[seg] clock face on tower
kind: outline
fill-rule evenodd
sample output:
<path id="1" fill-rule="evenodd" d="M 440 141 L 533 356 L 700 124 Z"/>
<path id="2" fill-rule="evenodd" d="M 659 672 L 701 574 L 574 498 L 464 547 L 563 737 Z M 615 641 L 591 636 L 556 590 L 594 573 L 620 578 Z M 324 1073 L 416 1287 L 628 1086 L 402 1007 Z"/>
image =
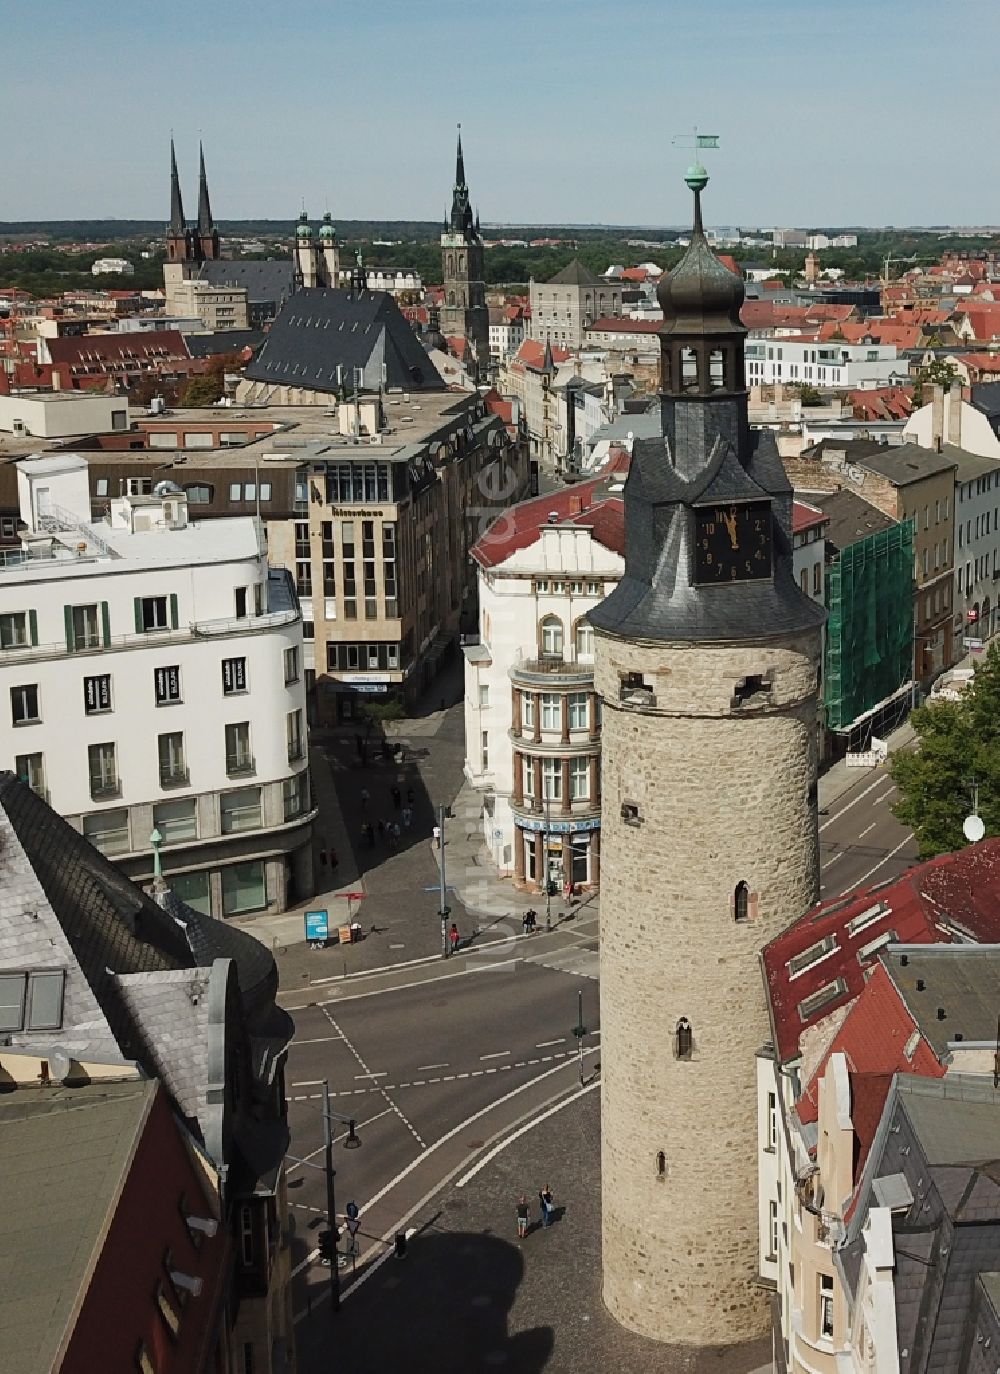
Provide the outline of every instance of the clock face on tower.
<path id="1" fill-rule="evenodd" d="M 695 559 L 694 580 L 696 584 L 706 585 L 765 579 L 772 575 L 772 515 L 770 502 L 764 501 L 730 503 L 695 509 Z"/>

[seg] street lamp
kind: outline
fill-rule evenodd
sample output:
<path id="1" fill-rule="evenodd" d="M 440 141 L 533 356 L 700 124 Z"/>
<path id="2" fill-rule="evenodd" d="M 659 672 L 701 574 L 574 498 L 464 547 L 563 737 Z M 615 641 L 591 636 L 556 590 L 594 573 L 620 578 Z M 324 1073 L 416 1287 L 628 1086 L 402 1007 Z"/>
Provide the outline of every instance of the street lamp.
<path id="1" fill-rule="evenodd" d="M 327 1224 L 332 1246 L 330 1261 L 330 1286 L 331 1312 L 338 1313 L 340 1309 L 340 1294 L 335 1197 L 335 1170 L 333 1166 L 333 1148 L 332 1121 L 338 1121 L 349 1126 L 348 1134 L 344 1142 L 344 1149 L 358 1149 L 362 1144 L 356 1132 L 355 1119 L 331 1112 L 328 1080 L 323 1080 L 324 1158 L 323 1168 L 326 1178 L 326 1200 Z M 288 1155 L 294 1162 L 314 1168 L 321 1168 L 311 1161 Z"/>
<path id="2" fill-rule="evenodd" d="M 550 798 L 549 793 L 545 788 L 545 779 L 543 783 L 545 814 L 545 831 L 543 865 L 543 877 L 545 885 L 546 910 L 545 921 L 546 931 L 551 931 L 551 884 L 550 861 Z"/>

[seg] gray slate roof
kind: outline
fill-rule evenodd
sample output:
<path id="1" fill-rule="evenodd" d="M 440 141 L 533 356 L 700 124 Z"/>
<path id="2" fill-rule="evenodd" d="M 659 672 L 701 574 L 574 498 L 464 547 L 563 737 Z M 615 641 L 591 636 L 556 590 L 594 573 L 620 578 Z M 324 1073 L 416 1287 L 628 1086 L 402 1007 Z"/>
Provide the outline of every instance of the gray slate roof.
<path id="1" fill-rule="evenodd" d="M 921 1031 L 937 1053 L 943 1057 L 951 1040 L 995 1043 L 1000 1002 L 1000 947 L 989 945 L 934 945 L 923 948 L 891 949 L 885 952 L 883 960 L 903 1000 Z"/>
<path id="2" fill-rule="evenodd" d="M 854 492 L 845 488 L 832 493 L 810 494 L 809 501 L 823 511 L 829 521 L 825 536 L 828 544 L 839 552 L 856 542 L 893 526 L 896 522 Z"/>
<path id="3" fill-rule="evenodd" d="M 549 279 L 548 284 L 562 284 L 578 286 L 592 286 L 596 285 L 611 286 L 616 284 L 597 277 L 593 274 L 577 259 L 573 259 L 566 267 Z"/>
<path id="4" fill-rule="evenodd" d="M 124 1174 L 158 1087 L 153 1080 L 62 1087 L 26 1088 L 0 1099 L 0 1172 L 4 1180 L 4 1204 L 0 1211 L 0 1253 L 3 1257 L 3 1281 L 0 1285 L 0 1331 L 4 1332 L 2 1366 L 6 1374 L 49 1374 L 89 1274 L 91 1261 L 116 1202 Z"/>
<path id="5" fill-rule="evenodd" d="M 290 259 L 268 260 L 218 260 L 201 263 L 195 277 L 212 285 L 245 288 L 248 294 L 248 303 L 274 302 L 280 304 L 293 294 L 293 265 Z"/>
<path id="6" fill-rule="evenodd" d="M 805 457 L 818 457 L 832 452 L 843 454 L 846 462 L 886 476 L 895 486 L 901 487 L 947 471 L 954 471 L 957 466 L 955 458 L 912 443 L 895 446 L 884 445 L 870 440 L 843 440 L 826 438 L 803 452 Z"/>
<path id="7" fill-rule="evenodd" d="M 191 334 L 187 334 L 183 336 L 189 352 L 193 358 L 200 358 L 233 353 L 248 347 L 256 349 L 263 341 L 266 336 L 263 330 L 233 330 Z"/>
<path id="8" fill-rule="evenodd" d="M 393 298 L 388 293 L 311 288 L 297 292 L 280 310 L 257 357 L 246 367 L 246 376 L 253 380 L 332 393 L 353 385 L 354 369 L 363 369 L 363 389 L 400 388 L 406 391 L 443 391 L 447 388 Z"/>

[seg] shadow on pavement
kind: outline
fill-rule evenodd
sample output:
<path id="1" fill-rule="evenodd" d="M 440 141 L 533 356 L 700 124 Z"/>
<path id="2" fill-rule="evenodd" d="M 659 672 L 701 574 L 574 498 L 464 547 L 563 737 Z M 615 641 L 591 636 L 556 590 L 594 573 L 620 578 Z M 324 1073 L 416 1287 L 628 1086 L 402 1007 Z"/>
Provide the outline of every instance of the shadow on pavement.
<path id="1" fill-rule="evenodd" d="M 493 1368 L 535 1374 L 547 1368 L 555 1340 L 551 1327 L 537 1327 L 512 1335 L 508 1332 L 508 1315 L 524 1275 L 524 1262 L 518 1246 L 486 1233 L 424 1231 L 410 1239 L 405 1260 L 390 1259 L 346 1302 L 333 1330 L 328 1313 L 320 1309 L 313 1321 L 300 1326 L 298 1361 L 300 1374 L 315 1374 L 335 1368 L 358 1374 L 384 1374 L 388 1370 L 424 1370 L 439 1374 L 465 1374 Z M 335 1346 L 336 1362 L 330 1361 Z"/>

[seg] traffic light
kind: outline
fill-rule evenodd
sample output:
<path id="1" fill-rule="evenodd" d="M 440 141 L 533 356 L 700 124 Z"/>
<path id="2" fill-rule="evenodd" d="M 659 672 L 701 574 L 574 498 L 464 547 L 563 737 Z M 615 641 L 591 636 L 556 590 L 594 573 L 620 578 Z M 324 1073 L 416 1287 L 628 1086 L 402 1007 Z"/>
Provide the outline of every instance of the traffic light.
<path id="1" fill-rule="evenodd" d="M 396 1233 L 394 1237 L 394 1244 L 395 1258 L 402 1259 L 406 1257 L 407 1249 L 407 1238 L 405 1233 Z"/>
<path id="2" fill-rule="evenodd" d="M 334 1236 L 331 1230 L 326 1229 L 319 1232 L 318 1239 L 318 1248 L 321 1261 L 328 1264 L 333 1262 L 335 1250 Z"/>

